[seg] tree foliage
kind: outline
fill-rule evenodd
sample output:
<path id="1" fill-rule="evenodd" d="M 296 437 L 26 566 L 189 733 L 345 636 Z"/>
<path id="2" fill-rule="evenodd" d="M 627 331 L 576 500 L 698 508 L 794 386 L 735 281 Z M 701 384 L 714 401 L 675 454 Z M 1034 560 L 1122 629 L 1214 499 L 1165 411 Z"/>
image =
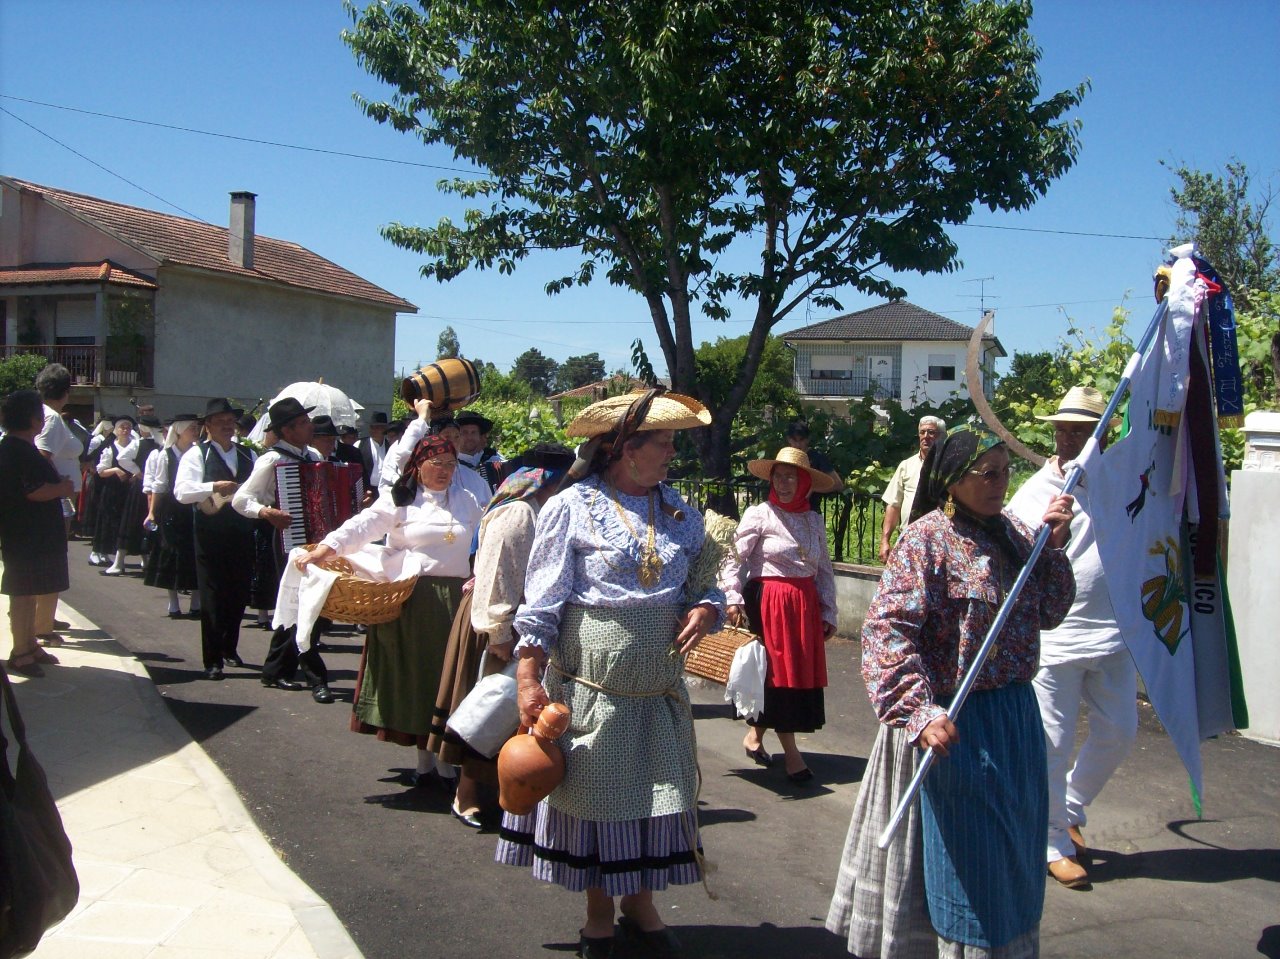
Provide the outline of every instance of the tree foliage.
<path id="1" fill-rule="evenodd" d="M 451 326 L 445 326 L 439 335 L 437 342 L 436 352 L 437 358 L 456 358 L 461 356 L 459 337 Z"/>
<path id="2" fill-rule="evenodd" d="M 557 369 L 555 377 L 555 392 L 563 392 L 603 380 L 606 372 L 604 363 L 598 353 L 594 352 L 585 355 L 568 357 Z"/>
<path id="3" fill-rule="evenodd" d="M 967 220 L 977 204 L 992 210 L 1025 209 L 1075 161 L 1077 125 L 1064 119 L 1082 98 L 1084 86 L 1041 98 L 1028 3 L 993 0 L 873 0 L 849 6 L 811 0 L 604 0 L 588 4 L 550 5 L 532 0 L 436 0 L 418 9 L 394 0 L 351 9 L 354 27 L 343 34 L 362 67 L 395 89 L 387 100 L 356 98 L 367 115 L 478 166 L 479 176 L 444 182 L 442 188 L 475 203 L 459 224 L 445 218 L 432 228 L 393 224 L 382 231 L 389 241 L 428 257 L 421 271 L 444 282 L 471 268 L 510 272 L 535 249 L 577 250 L 578 267 L 546 284 L 549 293 L 592 282 L 598 273 L 644 298 L 675 389 L 708 399 L 698 380 L 690 310 L 721 320 L 742 303 L 753 319 L 743 362 L 723 401 L 713 409 L 714 425 L 694 436 L 710 475 L 727 475 L 729 430 L 755 378 L 769 331 L 805 301 L 837 309 L 840 289 L 902 296 L 878 270 L 937 272 L 956 268 L 956 247 L 946 228 Z"/>
<path id="4" fill-rule="evenodd" d="M 5 358 L 0 358 L 0 398 L 14 392 L 25 389 L 33 389 L 36 376 L 49 363 L 43 356 L 30 354 L 20 354 Z"/>
<path id="5" fill-rule="evenodd" d="M 559 366 L 555 360 L 545 356 L 536 348 L 529 348 L 516 359 L 511 372 L 512 377 L 526 382 L 534 395 L 545 396 L 552 392 Z"/>

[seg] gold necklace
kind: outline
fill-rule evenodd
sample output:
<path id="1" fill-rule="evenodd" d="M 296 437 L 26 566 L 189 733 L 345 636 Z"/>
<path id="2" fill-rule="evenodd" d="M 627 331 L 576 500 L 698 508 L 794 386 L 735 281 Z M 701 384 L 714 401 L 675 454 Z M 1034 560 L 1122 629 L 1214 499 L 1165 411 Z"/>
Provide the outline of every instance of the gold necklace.
<path id="1" fill-rule="evenodd" d="M 794 541 L 802 563 L 808 564 L 810 557 L 810 553 L 805 544 L 801 542 L 801 538 L 796 529 L 787 518 L 787 511 L 780 509 L 776 509 L 777 514 Z"/>
<path id="2" fill-rule="evenodd" d="M 617 492 L 611 484 L 606 484 L 609 492 L 609 498 L 618 516 L 629 533 L 636 542 L 641 545 L 639 562 L 637 568 L 637 579 L 640 586 L 645 589 L 653 589 L 660 581 L 664 564 L 656 549 L 655 499 L 656 491 L 651 489 L 648 493 L 648 526 L 645 539 L 643 541 L 630 521 L 620 503 Z"/>

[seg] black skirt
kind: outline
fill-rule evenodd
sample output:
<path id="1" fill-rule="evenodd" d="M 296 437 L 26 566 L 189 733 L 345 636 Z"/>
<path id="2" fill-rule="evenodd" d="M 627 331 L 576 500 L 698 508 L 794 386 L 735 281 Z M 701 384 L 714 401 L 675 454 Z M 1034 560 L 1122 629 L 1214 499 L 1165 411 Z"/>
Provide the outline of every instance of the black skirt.
<path id="1" fill-rule="evenodd" d="M 140 476 L 127 481 L 127 489 L 122 503 L 119 535 L 117 549 L 124 549 L 128 555 L 143 555 L 145 532 L 143 524 L 148 512 L 147 495 L 142 492 Z"/>
<path id="2" fill-rule="evenodd" d="M 756 720 L 747 720 L 749 725 L 785 733 L 809 733 L 821 728 L 825 723 L 825 709 L 824 690 L 820 688 L 812 689 L 777 688 L 765 686 L 764 695 L 764 710 Z"/>
<path id="3" fill-rule="evenodd" d="M 195 506 L 178 503 L 166 494 L 156 494 L 158 500 L 157 509 L 158 530 L 154 536 L 155 542 L 147 557 L 144 569 L 144 585 L 169 590 L 194 590 L 198 588 L 196 575 L 193 516 Z"/>
<path id="4" fill-rule="evenodd" d="M 129 481 L 114 477 L 99 477 L 97 483 L 98 491 L 96 496 L 95 513 L 95 529 L 92 547 L 93 551 L 105 557 L 113 556 L 121 546 L 119 540 L 125 502 L 129 489 Z"/>
<path id="5" fill-rule="evenodd" d="M 66 542 L 60 519 L 56 539 L 50 530 L 49 545 L 24 551 L 4 549 L 2 553 L 3 569 L 0 579 L 0 593 L 10 596 L 36 596 L 66 592 L 69 588 Z"/>

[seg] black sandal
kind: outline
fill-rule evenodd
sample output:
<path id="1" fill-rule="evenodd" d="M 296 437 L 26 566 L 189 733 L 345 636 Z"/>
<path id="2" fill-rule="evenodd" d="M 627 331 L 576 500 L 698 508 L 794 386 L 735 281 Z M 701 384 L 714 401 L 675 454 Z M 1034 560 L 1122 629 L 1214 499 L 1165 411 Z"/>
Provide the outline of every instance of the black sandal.
<path id="1" fill-rule="evenodd" d="M 624 914 L 619 917 L 618 924 L 623 937 L 638 947 L 642 955 L 654 957 L 658 959 L 679 959 L 683 954 L 681 944 L 672 930 L 668 927 L 653 931 L 643 931 L 633 919 Z"/>
<path id="2" fill-rule="evenodd" d="M 773 759 L 764 749 L 762 745 L 753 750 L 747 749 L 744 745 L 744 751 L 747 757 L 756 764 L 763 767 L 768 767 L 772 765 Z"/>
<path id="3" fill-rule="evenodd" d="M 613 959 L 615 938 L 611 935 L 606 937 L 588 937 L 580 931 L 580 937 L 577 954 L 584 959 Z"/>
<path id="4" fill-rule="evenodd" d="M 7 663 L 7 668 L 11 671 L 30 678 L 40 678 L 45 676 L 44 670 L 40 666 L 35 653 L 26 653 L 18 656 L 12 656 Z"/>

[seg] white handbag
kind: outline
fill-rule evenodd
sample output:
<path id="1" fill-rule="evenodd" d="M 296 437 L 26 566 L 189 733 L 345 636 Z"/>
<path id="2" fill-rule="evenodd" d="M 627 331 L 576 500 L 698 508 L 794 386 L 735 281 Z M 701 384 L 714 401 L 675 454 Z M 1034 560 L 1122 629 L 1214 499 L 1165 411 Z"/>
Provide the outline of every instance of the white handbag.
<path id="1" fill-rule="evenodd" d="M 519 726 L 519 713 L 515 675 L 518 661 L 513 657 L 500 672 L 483 676 L 488 654 L 487 650 L 481 659 L 480 670 L 482 676 L 449 718 L 446 726 L 472 748 L 482 755 L 492 759 Z"/>

